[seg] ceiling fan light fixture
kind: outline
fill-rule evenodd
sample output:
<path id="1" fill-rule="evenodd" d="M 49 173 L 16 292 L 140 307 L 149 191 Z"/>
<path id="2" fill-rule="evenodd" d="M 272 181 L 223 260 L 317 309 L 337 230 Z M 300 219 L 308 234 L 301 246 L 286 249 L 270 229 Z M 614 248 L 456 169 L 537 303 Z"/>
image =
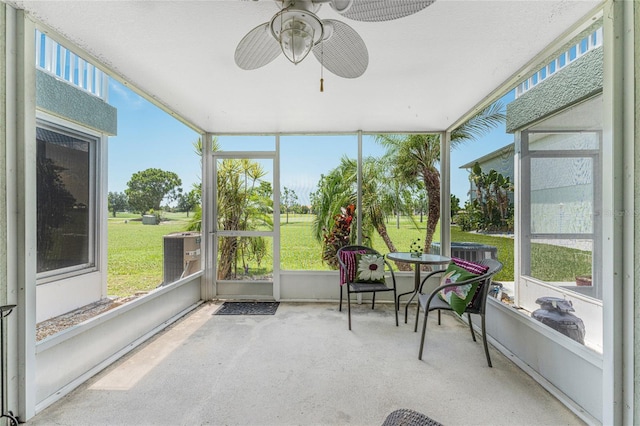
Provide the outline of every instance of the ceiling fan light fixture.
<path id="1" fill-rule="evenodd" d="M 300 62 L 306 57 L 313 47 L 314 29 L 305 22 L 301 20 L 297 20 L 294 18 L 284 23 L 283 28 L 280 34 L 280 44 L 284 54 L 292 63 L 296 64 Z"/>
<path id="2" fill-rule="evenodd" d="M 270 24 L 271 30 L 274 37 L 279 43 L 283 53 L 291 63 L 297 64 L 303 60 L 317 43 L 322 39 L 323 33 L 323 26 L 320 20 L 312 13 L 307 11 L 284 9 L 273 18 Z"/>

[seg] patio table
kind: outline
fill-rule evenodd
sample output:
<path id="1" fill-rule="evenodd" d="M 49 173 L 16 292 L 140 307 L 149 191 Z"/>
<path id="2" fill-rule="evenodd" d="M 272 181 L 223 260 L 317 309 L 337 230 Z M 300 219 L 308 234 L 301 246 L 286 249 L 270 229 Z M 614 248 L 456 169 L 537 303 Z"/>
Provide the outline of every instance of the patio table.
<path id="1" fill-rule="evenodd" d="M 402 293 L 397 296 L 397 306 L 400 307 L 400 297 L 405 295 L 412 294 L 405 307 L 405 323 L 407 323 L 408 309 L 409 304 L 411 303 L 418 291 L 420 284 L 420 271 L 421 265 L 447 265 L 451 261 L 450 257 L 433 254 L 422 254 L 415 258 L 412 253 L 406 252 L 393 252 L 386 255 L 387 259 L 397 261 L 413 264 L 415 265 L 414 280 L 414 290 L 409 292 Z"/>

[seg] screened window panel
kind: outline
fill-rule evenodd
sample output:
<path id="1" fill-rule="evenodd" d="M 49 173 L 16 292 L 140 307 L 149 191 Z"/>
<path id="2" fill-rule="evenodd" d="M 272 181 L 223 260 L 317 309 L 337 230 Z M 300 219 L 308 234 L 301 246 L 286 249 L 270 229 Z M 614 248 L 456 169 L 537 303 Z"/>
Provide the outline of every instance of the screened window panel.
<path id="1" fill-rule="evenodd" d="M 593 232 L 594 191 L 593 182 L 593 173 L 594 167 L 593 158 L 531 158 L 531 233 L 536 234 L 581 234 Z"/>
<path id="2" fill-rule="evenodd" d="M 258 281 L 273 282 L 273 238 L 265 236 L 253 237 L 248 236 L 244 237 L 239 237 L 231 236 L 229 237 L 219 237 L 217 241 L 218 247 L 217 272 L 217 280 L 222 281 L 229 280 L 234 281 L 238 280 L 243 281 Z"/>
<path id="3" fill-rule="evenodd" d="M 530 146 L 530 151 L 566 151 L 589 150 L 599 150 L 599 139 L 596 133 L 592 132 L 586 132 L 584 133 L 532 133 L 529 140 Z"/>
<path id="4" fill-rule="evenodd" d="M 91 198 L 94 186 L 92 181 L 93 141 L 38 127 L 36 132 L 37 138 L 37 273 L 72 268 L 81 268 L 93 265 L 93 253 L 91 243 L 93 209 L 91 205 Z"/>
<path id="5" fill-rule="evenodd" d="M 532 240 L 531 249 L 531 276 L 546 282 L 555 283 L 566 283 L 572 285 L 585 285 L 584 278 L 589 277 L 589 285 L 591 285 L 592 267 L 593 239 L 571 239 L 551 238 Z"/>

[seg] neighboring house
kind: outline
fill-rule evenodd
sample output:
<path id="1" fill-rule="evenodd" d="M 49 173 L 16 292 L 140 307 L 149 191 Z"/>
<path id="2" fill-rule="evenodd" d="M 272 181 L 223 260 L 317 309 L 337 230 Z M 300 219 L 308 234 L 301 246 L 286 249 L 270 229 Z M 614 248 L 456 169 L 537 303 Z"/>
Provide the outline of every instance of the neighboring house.
<path id="1" fill-rule="evenodd" d="M 504 176 L 509 178 L 511 182 L 514 182 L 514 144 L 512 143 L 476 159 L 459 167 L 461 169 L 465 169 L 470 173 L 475 164 L 478 163 L 484 173 L 488 173 L 492 169 L 496 171 Z M 470 188 L 468 193 L 470 202 L 475 198 L 475 186 L 472 180 L 469 178 Z M 513 193 L 509 196 L 513 203 Z"/>
<path id="2" fill-rule="evenodd" d="M 563 107 L 575 102 L 575 95 L 566 89 L 567 87 L 580 86 L 576 93 L 580 96 L 586 96 L 598 86 L 601 91 L 602 61 L 602 28 L 600 27 L 552 61 L 538 72 L 517 86 L 515 90 L 516 99 L 507 106 L 507 128 L 510 133 L 518 126 L 550 113 L 561 111 Z M 475 163 L 479 163 L 482 171 L 486 173 L 493 169 L 514 182 L 514 166 L 515 144 L 512 143 L 458 167 L 470 171 Z M 561 194 L 557 189 L 573 181 L 566 175 L 570 170 L 558 170 L 540 174 L 544 182 L 537 182 L 537 190 L 546 192 L 549 197 L 567 196 L 569 194 Z M 537 150 L 550 150 L 567 145 L 578 146 L 584 142 L 578 134 L 569 139 L 550 135 L 530 141 L 529 145 Z M 552 98 L 558 99 L 556 104 L 548 105 L 550 92 L 556 92 Z M 475 197 L 475 186 L 470 182 L 470 201 Z M 584 174 L 590 172 L 585 170 L 574 171 L 585 179 Z M 576 162 L 575 167 L 582 167 Z M 594 68 L 600 68 L 594 72 Z"/>
<path id="3" fill-rule="evenodd" d="M 38 247 L 37 258 L 36 317 L 39 322 L 107 297 L 106 246 L 106 166 L 108 136 L 117 134 L 117 110 L 107 103 L 108 83 L 106 75 L 38 30 L 36 36 L 36 117 L 38 206 L 37 211 L 37 235 Z"/>

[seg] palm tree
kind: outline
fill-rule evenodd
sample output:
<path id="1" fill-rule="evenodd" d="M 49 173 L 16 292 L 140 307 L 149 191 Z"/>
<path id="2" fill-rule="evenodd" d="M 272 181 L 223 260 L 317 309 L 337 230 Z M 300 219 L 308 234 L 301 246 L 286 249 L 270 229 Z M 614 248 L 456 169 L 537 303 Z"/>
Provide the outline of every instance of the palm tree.
<path id="1" fill-rule="evenodd" d="M 492 168 L 487 174 L 483 172 L 477 161 L 473 166 L 470 178 L 476 189 L 476 196 L 471 205 L 472 208 L 478 209 L 481 218 L 475 226 L 479 230 L 510 230 L 509 219 L 511 203 L 509 195 L 513 190 L 513 186 L 509 178 L 504 176 Z"/>
<path id="2" fill-rule="evenodd" d="M 368 157 L 363 160 L 362 181 L 362 228 L 364 243 L 370 245 L 371 236 L 374 230 L 379 234 L 390 252 L 397 251 L 387 231 L 385 220 L 387 216 L 397 209 L 404 211 L 403 205 L 399 205 L 394 192 L 388 184 L 393 181 L 385 175 L 386 166 L 377 158 Z M 350 204 L 357 204 L 357 161 L 344 156 L 337 167 L 321 177 L 316 194 L 316 204 L 313 209 L 317 212 L 313 230 L 315 238 L 319 241 L 323 242 L 323 235 L 332 228 L 335 215 L 339 213 L 341 208 Z M 410 266 L 403 263 L 398 265 L 401 270 L 409 270 Z M 355 243 L 355 233 L 351 233 L 351 239 Z"/>
<path id="3" fill-rule="evenodd" d="M 253 230 L 266 227 L 273 228 L 272 213 L 273 209 L 272 200 L 269 195 L 265 195 L 261 179 L 267 174 L 260 164 L 254 161 L 246 159 L 224 159 L 218 164 L 217 179 L 217 227 L 221 230 Z M 235 237 L 221 237 L 218 249 L 219 255 L 217 273 L 217 279 L 231 279 L 235 273 L 240 261 L 245 268 L 247 259 L 255 260 L 259 265 L 266 252 L 266 243 L 262 237 L 241 238 Z M 201 209 L 194 216 L 189 226 L 189 230 L 200 230 L 201 218 Z M 203 151 L 202 140 L 198 139 L 194 144 L 195 152 L 202 156 Z M 212 142 L 212 152 L 221 150 L 215 137 Z"/>
<path id="4" fill-rule="evenodd" d="M 422 183 L 427 196 L 427 224 L 423 249 L 425 253 L 429 252 L 437 224 L 440 218 L 440 174 L 437 167 L 440 160 L 440 134 L 418 134 L 400 135 L 382 134 L 376 136 L 376 140 L 387 148 L 387 155 L 390 159 L 389 163 L 394 165 L 392 173 L 395 177 L 409 185 L 415 185 L 418 178 Z M 451 133 L 451 146 L 455 147 L 464 142 L 473 140 L 483 136 L 503 122 L 505 118 L 502 104 L 498 102 L 487 107 Z"/>
<path id="5" fill-rule="evenodd" d="M 405 205 L 398 199 L 396 188 L 392 185 L 397 182 L 384 176 L 384 171 L 386 167 L 383 163 L 376 159 L 370 157 L 363 161 L 362 200 L 363 232 L 366 229 L 375 229 L 382 239 L 390 252 L 396 252 L 397 250 L 388 234 L 385 222 L 385 217 L 391 213 L 396 212 L 406 212 Z"/>
<path id="6" fill-rule="evenodd" d="M 202 223 L 202 210 L 201 205 L 196 207 L 193 217 L 189 221 L 185 229 L 188 231 L 195 231 L 200 232 Z M 202 165 L 203 150 L 202 139 L 198 137 L 197 141 L 192 144 L 194 148 L 194 152 L 200 157 L 201 165 Z M 220 145 L 217 137 L 215 135 L 212 139 L 212 152 L 220 151 Z M 202 183 L 198 183 L 194 185 L 194 189 L 200 191 L 202 201 Z"/>
<path id="7" fill-rule="evenodd" d="M 269 202 L 257 194 L 257 189 L 266 173 L 260 164 L 246 159 L 224 159 L 218 167 L 217 182 L 217 212 L 218 230 L 253 230 L 263 227 L 272 227 L 273 225 L 270 215 L 272 205 L 265 213 L 265 204 Z M 259 263 L 264 254 L 265 242 L 252 243 L 251 239 L 234 237 L 222 237 L 219 246 L 218 279 L 229 279 L 236 273 L 235 269 L 239 261 L 246 267 L 246 256 L 253 257 Z M 252 237 L 258 240 L 262 237 Z"/>
<path id="8" fill-rule="evenodd" d="M 350 204 L 355 204 L 356 196 L 355 190 L 353 184 L 356 178 L 352 173 L 346 174 L 344 164 L 350 161 L 347 157 L 341 159 L 340 166 L 332 170 L 326 175 L 321 175 L 320 179 L 317 185 L 317 190 L 314 194 L 314 200 L 312 208 L 317 213 L 312 226 L 312 232 L 314 236 L 318 241 L 322 241 L 324 233 L 332 228 L 334 220 L 334 216 L 340 212 L 342 207 L 345 207 Z"/>

